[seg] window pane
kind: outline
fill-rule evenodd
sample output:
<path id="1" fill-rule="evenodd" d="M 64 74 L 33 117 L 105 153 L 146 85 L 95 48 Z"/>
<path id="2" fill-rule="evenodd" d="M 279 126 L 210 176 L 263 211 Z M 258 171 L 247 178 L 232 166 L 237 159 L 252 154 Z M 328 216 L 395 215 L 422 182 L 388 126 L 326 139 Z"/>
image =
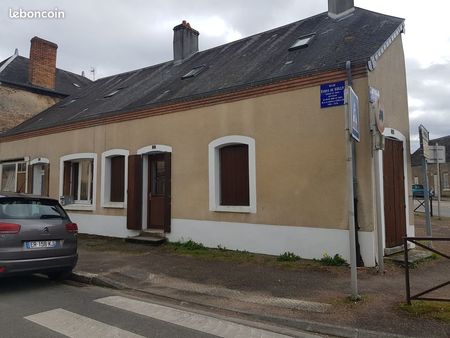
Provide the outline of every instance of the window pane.
<path id="1" fill-rule="evenodd" d="M 15 163 L 13 164 L 3 164 L 2 167 L 2 185 L 1 187 L 3 191 L 14 192 L 15 192 L 15 175 L 16 165 Z"/>
<path id="2" fill-rule="evenodd" d="M 37 200 L 14 198 L 0 198 L 0 218 L 5 219 L 58 219 L 67 219 L 68 217 L 64 210 L 59 205 L 57 202 L 50 200 Z"/>
<path id="3" fill-rule="evenodd" d="M 79 168 L 80 166 L 78 162 L 73 162 L 72 165 L 71 171 L 72 173 L 71 192 L 71 196 L 73 200 L 79 200 L 78 196 L 79 178 Z"/>
<path id="4" fill-rule="evenodd" d="M 249 178 L 248 155 L 248 146 L 243 144 L 234 145 L 226 146 L 220 149 L 220 187 L 221 205 L 244 206 L 249 206 Z"/>
<path id="5" fill-rule="evenodd" d="M 90 195 L 91 185 L 91 180 L 92 164 L 91 166 L 92 161 L 90 160 L 82 160 L 78 163 L 80 163 L 80 193 L 79 200 L 81 200 L 86 201 L 91 199 Z"/>
<path id="6" fill-rule="evenodd" d="M 154 195 L 164 195 L 165 193 L 165 164 L 164 160 L 153 160 L 151 163 L 151 177 L 152 175 L 151 193 Z"/>

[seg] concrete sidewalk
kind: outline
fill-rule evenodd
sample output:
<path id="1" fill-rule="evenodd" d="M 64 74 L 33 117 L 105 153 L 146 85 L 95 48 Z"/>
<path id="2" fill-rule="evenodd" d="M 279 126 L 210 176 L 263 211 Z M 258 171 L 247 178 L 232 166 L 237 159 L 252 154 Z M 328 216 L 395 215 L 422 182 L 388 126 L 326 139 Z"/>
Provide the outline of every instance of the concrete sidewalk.
<path id="1" fill-rule="evenodd" d="M 77 280 L 120 289 L 129 289 L 223 310 L 230 310 L 239 315 L 271 322 L 303 330 L 336 336 L 353 337 L 360 336 L 375 337 L 397 335 L 424 337 L 450 337 L 450 324 L 430 319 L 417 319 L 399 309 L 399 304 L 404 302 L 404 278 L 403 269 L 388 262 L 386 274 L 380 275 L 373 269 L 359 269 L 359 288 L 364 300 L 355 304 L 347 299 L 350 290 L 349 269 L 345 267 L 325 267 L 316 262 L 306 261 L 291 263 L 278 263 L 274 257 L 250 254 L 234 255 L 223 250 L 217 250 L 217 254 L 202 256 L 180 253 L 171 245 L 155 247 L 129 243 L 116 239 L 80 236 L 79 263 L 75 271 Z M 441 259 L 420 264 L 413 272 L 412 287 L 419 289 L 436 284 L 450 275 L 450 264 Z"/>

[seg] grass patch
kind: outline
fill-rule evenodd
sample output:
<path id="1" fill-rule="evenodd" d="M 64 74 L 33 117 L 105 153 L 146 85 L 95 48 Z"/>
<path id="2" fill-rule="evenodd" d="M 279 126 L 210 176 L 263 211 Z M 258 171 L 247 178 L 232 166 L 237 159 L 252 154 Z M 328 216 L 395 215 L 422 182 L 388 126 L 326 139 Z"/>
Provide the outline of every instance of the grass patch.
<path id="1" fill-rule="evenodd" d="M 426 301 L 412 301 L 412 305 L 402 304 L 400 305 L 400 309 L 405 312 L 413 316 L 418 317 L 422 317 L 435 319 L 450 323 L 450 303 L 446 302 Z"/>
<path id="2" fill-rule="evenodd" d="M 300 259 L 300 257 L 291 252 L 285 252 L 277 257 L 277 261 L 284 262 L 292 262 L 299 261 Z"/>
<path id="3" fill-rule="evenodd" d="M 165 244 L 164 247 L 165 249 L 182 255 L 193 256 L 211 259 L 217 259 L 232 260 L 245 261 L 250 259 L 254 257 L 255 255 L 246 251 L 233 250 L 229 250 L 223 246 L 219 246 L 216 248 L 209 248 L 205 247 L 202 243 L 198 243 L 194 241 L 190 240 L 185 242 L 170 242 Z"/>
<path id="4" fill-rule="evenodd" d="M 78 234 L 78 246 L 80 249 L 84 249 L 88 251 L 96 251 L 100 252 L 104 251 L 111 252 L 121 252 L 129 254 L 140 254 L 148 252 L 151 249 L 147 246 L 137 244 L 127 243 L 124 239 L 99 236 L 82 234 Z"/>
<path id="5" fill-rule="evenodd" d="M 336 254 L 332 257 L 325 253 L 323 257 L 318 261 L 322 262 L 320 263 L 327 266 L 347 266 L 348 264 L 344 258 L 338 254 Z"/>

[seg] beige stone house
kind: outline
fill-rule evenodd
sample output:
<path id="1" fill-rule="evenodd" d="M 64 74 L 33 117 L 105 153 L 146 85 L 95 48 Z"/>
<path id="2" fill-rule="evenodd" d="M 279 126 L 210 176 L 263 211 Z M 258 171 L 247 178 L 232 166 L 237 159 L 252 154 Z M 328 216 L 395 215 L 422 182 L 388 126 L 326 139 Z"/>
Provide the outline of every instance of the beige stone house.
<path id="1" fill-rule="evenodd" d="M 343 93 L 347 78 L 346 62 L 351 60 L 354 91 L 359 95 L 360 115 L 360 142 L 356 144 L 358 238 L 361 257 L 366 266 L 375 266 L 379 241 L 383 248 L 400 245 L 401 235 L 414 233 L 410 193 L 409 127 L 404 57 L 401 37 L 405 20 L 353 7 L 353 1 L 330 1 L 329 11 L 312 17 L 204 51 L 197 51 L 199 33 L 184 22 L 174 28 L 174 60 L 137 70 L 100 79 L 78 95 L 72 95 L 3 135 L 0 140 L 0 160 L 8 164 L 14 161 L 26 174 L 29 193 L 47 192 L 52 197 L 60 199 L 82 232 L 123 238 L 137 236 L 144 231 L 160 232 L 172 242 L 191 239 L 210 247 L 218 246 L 276 255 L 288 251 L 306 258 L 320 258 L 325 253 L 349 258 L 349 238 L 347 204 L 345 107 Z M 372 115 L 373 97 L 369 95 L 369 88 L 378 92 L 383 104 L 385 145 L 376 136 Z M 43 176 L 36 175 L 35 166 L 48 168 Z"/>
<path id="2" fill-rule="evenodd" d="M 37 37 L 31 38 L 30 57 L 28 58 L 20 56 L 17 49 L 12 56 L 0 62 L 0 132 L 7 130 L 19 124 L 25 120 L 44 110 L 70 95 L 74 95 L 92 82 L 86 78 L 67 71 L 56 68 L 57 50 L 58 46 L 56 44 Z"/>

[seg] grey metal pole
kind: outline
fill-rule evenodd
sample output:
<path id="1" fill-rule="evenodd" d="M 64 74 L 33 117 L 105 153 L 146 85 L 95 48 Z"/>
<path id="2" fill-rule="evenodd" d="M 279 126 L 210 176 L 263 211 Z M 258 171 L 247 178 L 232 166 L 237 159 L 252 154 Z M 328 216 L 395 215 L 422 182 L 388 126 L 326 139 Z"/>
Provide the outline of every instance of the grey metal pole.
<path id="1" fill-rule="evenodd" d="M 349 235 L 350 245 L 349 249 L 350 253 L 351 281 L 351 297 L 354 301 L 359 299 L 357 280 L 356 246 L 356 238 L 354 201 L 353 166 L 353 144 L 354 140 L 352 140 L 350 127 L 351 125 L 349 103 L 347 98 L 345 118 L 346 138 L 347 166 L 347 197 L 348 217 Z M 347 61 L 346 66 L 348 77 L 348 84 L 351 85 L 351 65 L 350 61 Z"/>
<path id="2" fill-rule="evenodd" d="M 382 212 L 381 207 L 382 209 L 381 196 L 381 174 L 380 169 L 381 163 L 380 158 L 382 155 L 382 150 L 376 150 L 374 154 L 375 168 L 375 183 L 376 195 L 377 217 L 377 236 L 378 258 L 379 273 L 384 273 L 384 259 L 383 236 L 383 230 L 381 226 L 382 224 Z"/>
<path id="3" fill-rule="evenodd" d="M 441 186 L 440 179 L 441 181 L 440 174 L 440 165 L 438 156 L 438 152 L 437 146 L 435 150 L 436 154 L 435 159 L 436 157 L 437 172 L 438 180 L 437 180 L 438 206 L 438 219 L 441 219 L 440 207 L 441 195 Z M 435 145 L 438 146 L 438 143 Z"/>

